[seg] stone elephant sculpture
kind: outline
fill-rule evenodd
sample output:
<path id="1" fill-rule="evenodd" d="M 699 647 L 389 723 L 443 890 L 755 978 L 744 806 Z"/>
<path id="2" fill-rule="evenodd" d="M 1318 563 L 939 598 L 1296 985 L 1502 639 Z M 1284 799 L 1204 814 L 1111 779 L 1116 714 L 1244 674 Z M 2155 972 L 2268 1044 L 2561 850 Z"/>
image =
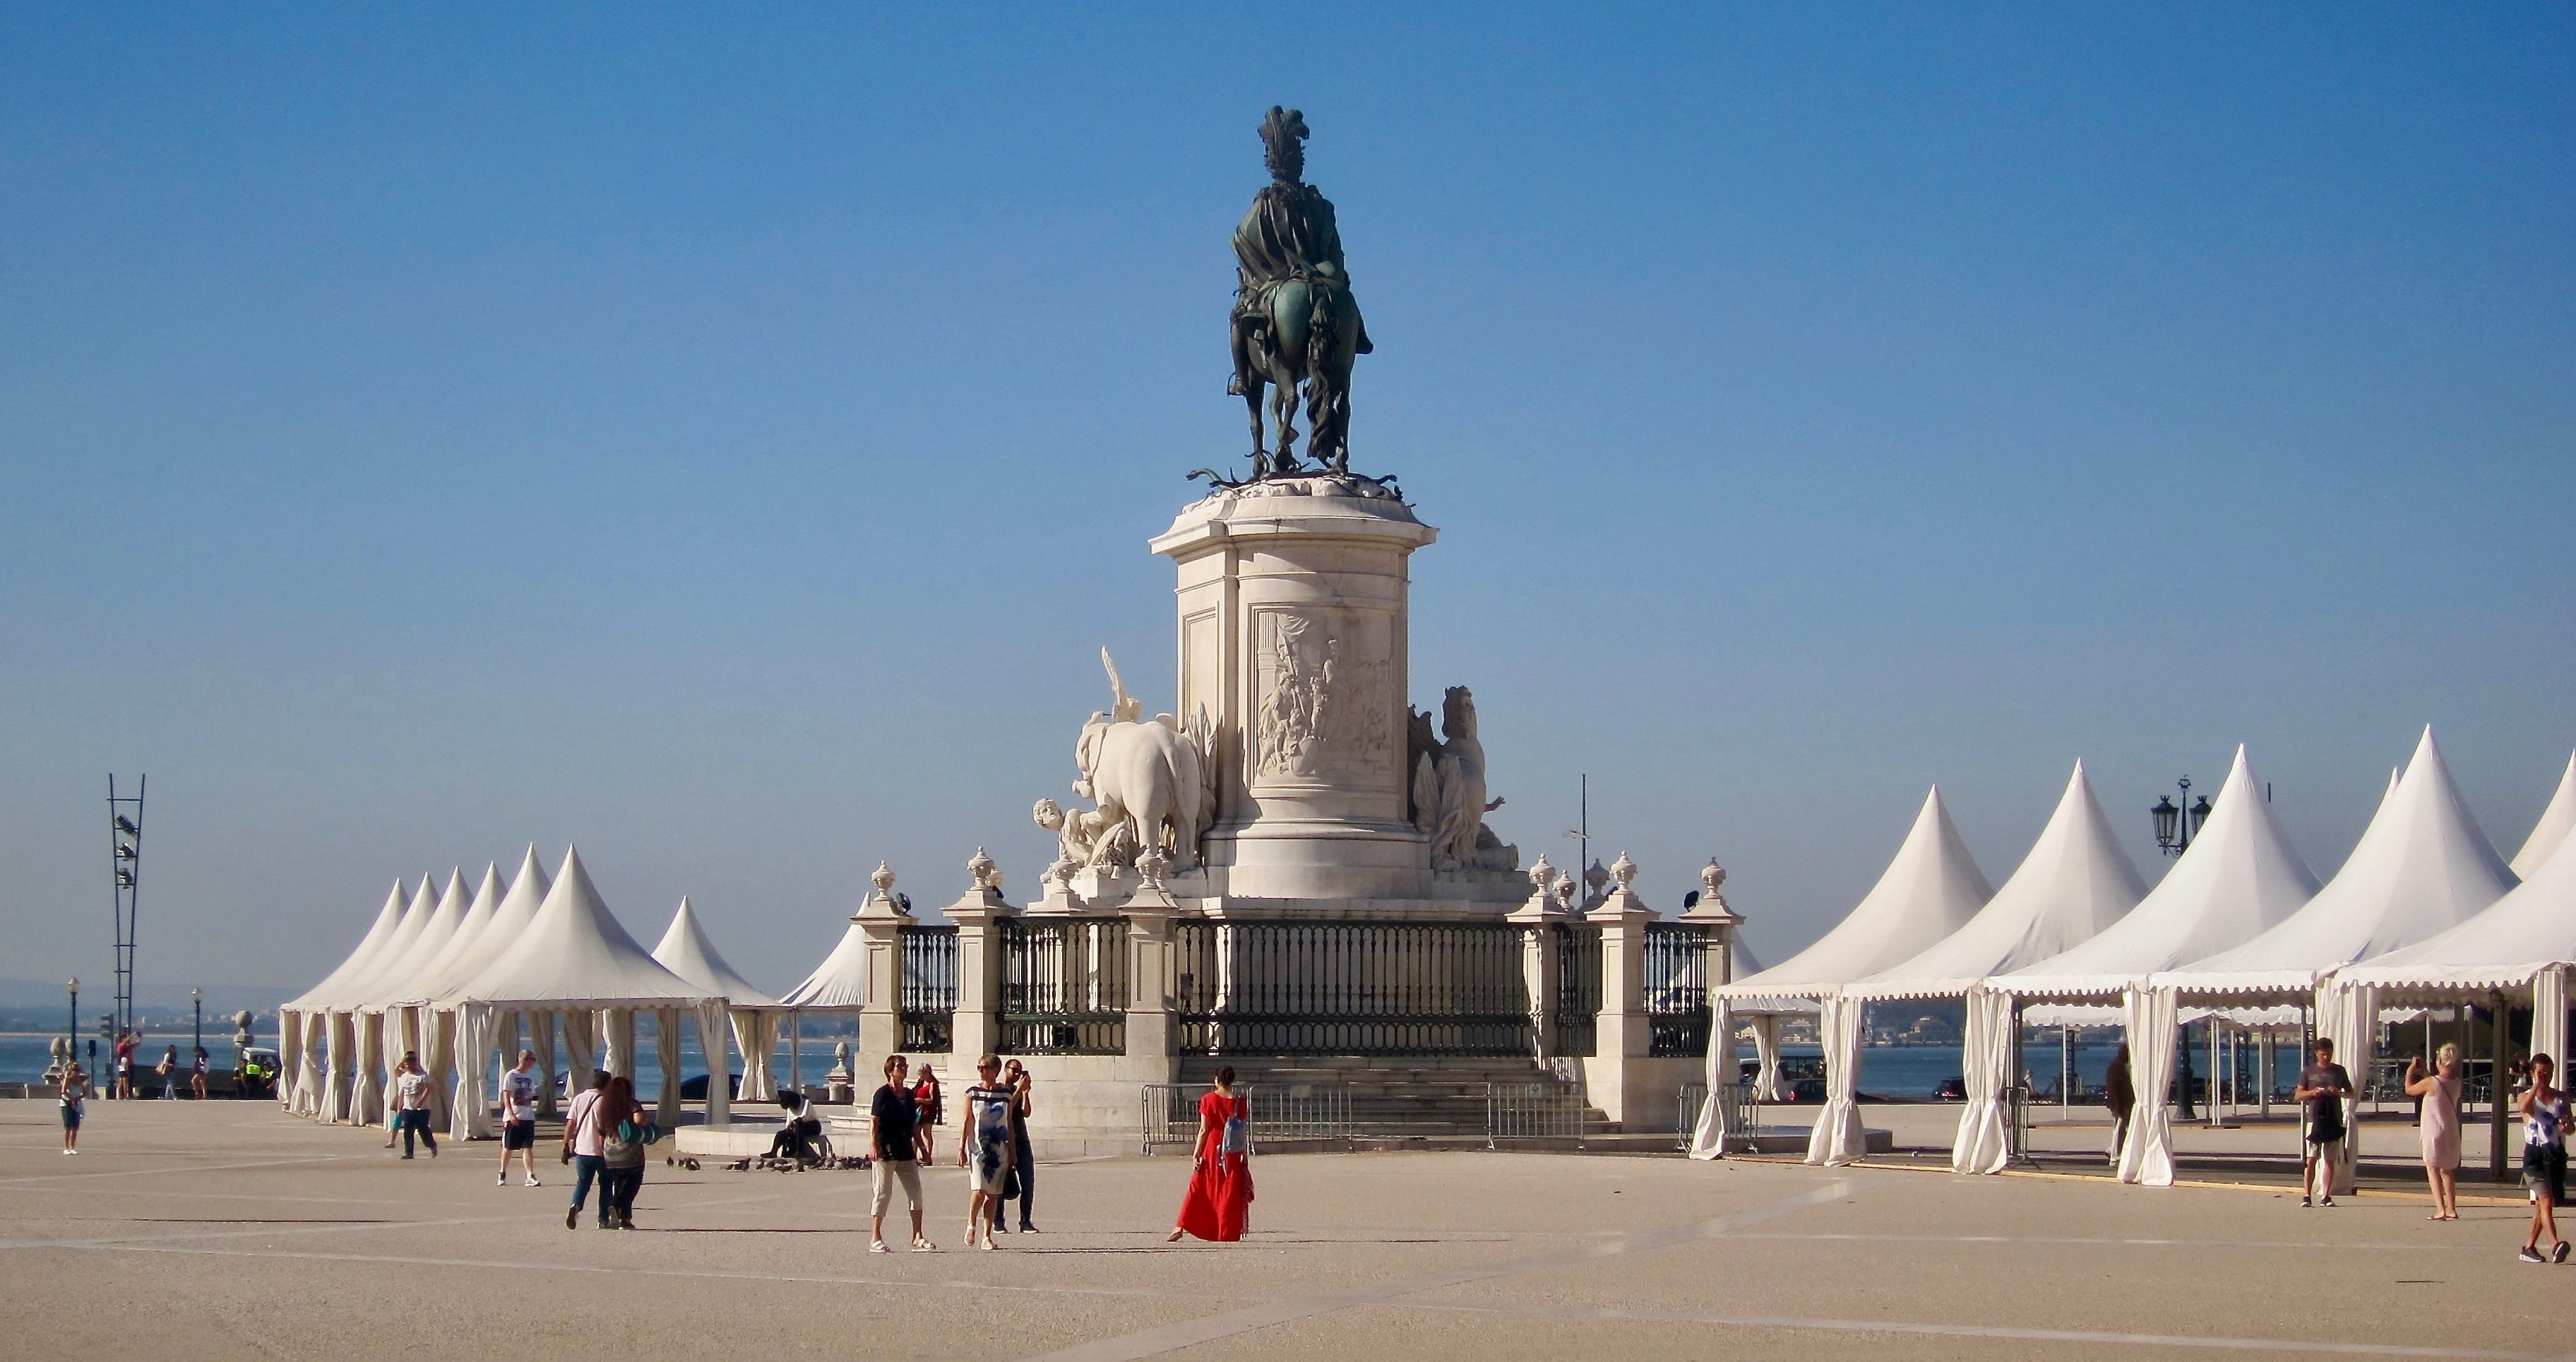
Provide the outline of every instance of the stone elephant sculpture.
<path id="1" fill-rule="evenodd" d="M 1203 827 L 1206 780 L 1197 749 L 1169 716 L 1158 716 L 1152 723 L 1113 719 L 1097 711 L 1082 730 L 1075 757 L 1084 777 L 1075 783 L 1075 793 L 1095 800 L 1100 847 L 1161 848 L 1179 870 L 1196 866 Z M 1130 837 L 1107 835 L 1123 825 Z"/>

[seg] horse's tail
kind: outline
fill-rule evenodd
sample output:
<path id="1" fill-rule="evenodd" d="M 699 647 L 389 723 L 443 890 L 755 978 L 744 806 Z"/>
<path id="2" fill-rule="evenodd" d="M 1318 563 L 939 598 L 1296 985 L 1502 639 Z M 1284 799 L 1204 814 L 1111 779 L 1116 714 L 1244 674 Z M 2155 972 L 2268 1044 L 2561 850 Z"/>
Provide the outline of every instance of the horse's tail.
<path id="1" fill-rule="evenodd" d="M 1312 376 L 1326 373 L 1337 344 L 1340 310 L 1335 301 L 1342 291 L 1329 288 L 1314 288 L 1312 294 L 1308 322 L 1306 372 Z"/>

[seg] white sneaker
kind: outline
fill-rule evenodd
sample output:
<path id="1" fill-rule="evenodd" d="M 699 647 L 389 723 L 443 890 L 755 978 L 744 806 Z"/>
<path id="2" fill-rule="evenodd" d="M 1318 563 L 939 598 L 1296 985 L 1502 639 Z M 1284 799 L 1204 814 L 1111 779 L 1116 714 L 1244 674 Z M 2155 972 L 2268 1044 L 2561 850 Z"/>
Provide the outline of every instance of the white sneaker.
<path id="1" fill-rule="evenodd" d="M 496 1182 L 496 1186 L 506 1187 L 508 1183 L 506 1172 L 505 1170 L 498 1175 Z"/>
<path id="2" fill-rule="evenodd" d="M 534 1174 L 530 1174 L 525 1177 L 524 1186 L 533 1188 L 541 1185 L 539 1180 Z"/>

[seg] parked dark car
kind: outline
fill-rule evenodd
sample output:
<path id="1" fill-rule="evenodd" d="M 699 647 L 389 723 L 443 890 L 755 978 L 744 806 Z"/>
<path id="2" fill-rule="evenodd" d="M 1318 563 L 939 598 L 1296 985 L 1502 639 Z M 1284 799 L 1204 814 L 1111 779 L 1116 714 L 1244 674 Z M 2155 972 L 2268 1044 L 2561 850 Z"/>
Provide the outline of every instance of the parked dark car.
<path id="1" fill-rule="evenodd" d="M 1953 1076 L 1939 1081 L 1933 1091 L 1934 1100 L 1964 1102 L 1967 1098 L 1963 1076 Z"/>

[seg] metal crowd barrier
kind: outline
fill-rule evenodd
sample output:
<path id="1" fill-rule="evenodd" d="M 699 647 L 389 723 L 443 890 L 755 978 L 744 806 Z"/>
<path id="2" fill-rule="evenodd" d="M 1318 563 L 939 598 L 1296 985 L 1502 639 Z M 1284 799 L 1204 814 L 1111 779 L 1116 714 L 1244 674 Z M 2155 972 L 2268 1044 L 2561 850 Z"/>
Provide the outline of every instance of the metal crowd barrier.
<path id="1" fill-rule="evenodd" d="M 1513 1139 L 1571 1139 L 1581 1142 L 1586 1134 L 1586 1101 L 1581 1090 L 1552 1084 L 1490 1084 L 1486 1084 L 1486 1122 L 1489 1148 L 1499 1148 L 1501 1141 Z"/>
<path id="2" fill-rule="evenodd" d="M 1341 1084 L 1241 1085 L 1237 1089 L 1250 1106 L 1249 1140 L 1255 1153 L 1263 1141 L 1351 1140 L 1354 1131 L 1350 1088 Z M 1200 1128 L 1199 1101 L 1210 1088 L 1205 1084 L 1145 1084 L 1141 1089 L 1140 1152 L 1150 1157 L 1158 1146 L 1195 1147 Z"/>
<path id="3" fill-rule="evenodd" d="M 1723 1151 L 1730 1154 L 1755 1152 L 1759 1129 L 1759 1104 L 1754 1101 L 1752 1084 L 1721 1085 L 1721 1100 L 1726 1103 L 1727 1127 L 1733 1147 Z M 1709 1091 L 1704 1083 L 1690 1083 L 1679 1089 L 1677 1104 L 1678 1147 L 1686 1151 L 1691 1147 L 1702 1107 Z"/>

